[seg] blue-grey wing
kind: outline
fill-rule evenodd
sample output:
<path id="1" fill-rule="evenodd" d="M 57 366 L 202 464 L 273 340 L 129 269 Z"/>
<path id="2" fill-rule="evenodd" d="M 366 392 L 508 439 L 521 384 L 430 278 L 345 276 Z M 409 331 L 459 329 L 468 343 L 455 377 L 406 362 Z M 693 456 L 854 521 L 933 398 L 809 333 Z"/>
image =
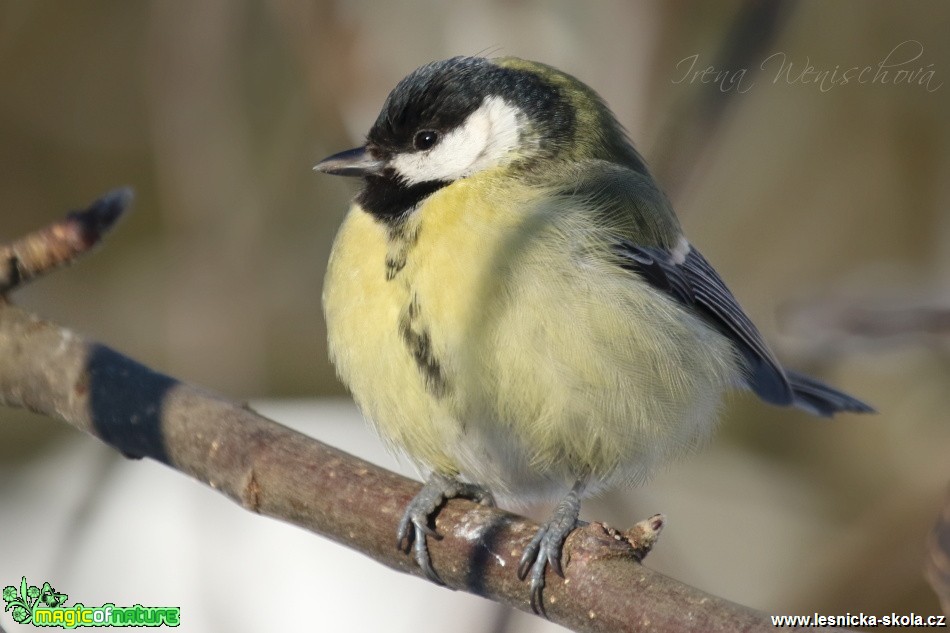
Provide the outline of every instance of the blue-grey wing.
<path id="1" fill-rule="evenodd" d="M 748 385 L 758 395 L 768 402 L 781 406 L 792 404 L 794 396 L 786 374 L 764 341 L 761 335 L 717 273 L 697 250 L 688 246 L 685 255 L 675 258 L 671 252 L 663 248 L 638 246 L 623 240 L 617 247 L 617 252 L 621 255 L 624 267 L 639 273 L 645 280 L 705 318 L 708 323 L 731 340 L 744 361 Z"/>
<path id="2" fill-rule="evenodd" d="M 665 248 L 638 246 L 624 240 L 618 243 L 616 249 L 621 258 L 622 266 L 637 273 L 646 281 L 694 311 L 732 341 L 743 362 L 748 387 L 764 400 L 779 406 L 794 406 L 819 416 L 830 416 L 839 411 L 874 412 L 872 407 L 811 377 L 783 369 L 766 344 L 758 330 L 745 313 L 718 274 L 699 252 L 684 242 L 682 251 L 675 254 Z"/>

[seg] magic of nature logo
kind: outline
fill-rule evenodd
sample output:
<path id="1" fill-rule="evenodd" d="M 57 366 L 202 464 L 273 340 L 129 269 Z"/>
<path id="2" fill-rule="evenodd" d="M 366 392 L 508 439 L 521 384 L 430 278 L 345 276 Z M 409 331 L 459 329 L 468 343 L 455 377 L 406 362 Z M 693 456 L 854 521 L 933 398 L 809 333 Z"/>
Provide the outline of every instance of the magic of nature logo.
<path id="1" fill-rule="evenodd" d="M 86 606 L 81 603 L 66 606 L 68 595 L 55 590 L 48 581 L 39 586 L 28 584 L 25 575 L 18 586 L 9 585 L 3 588 L 2 595 L 5 605 L 4 611 L 10 612 L 14 621 L 20 624 L 30 624 L 40 627 L 56 627 L 72 629 L 79 627 L 124 626 L 145 626 L 154 627 L 163 626 L 178 627 L 180 622 L 180 607 L 166 607 L 144 606 L 140 604 L 124 607 L 109 603 L 98 606 Z"/>

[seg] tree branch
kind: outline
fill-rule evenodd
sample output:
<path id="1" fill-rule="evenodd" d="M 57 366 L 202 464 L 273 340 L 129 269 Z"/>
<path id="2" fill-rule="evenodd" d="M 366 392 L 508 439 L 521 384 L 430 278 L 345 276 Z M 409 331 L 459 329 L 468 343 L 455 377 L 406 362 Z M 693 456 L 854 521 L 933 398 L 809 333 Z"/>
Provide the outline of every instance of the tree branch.
<path id="1" fill-rule="evenodd" d="M 293 431 L 217 394 L 154 371 L 114 351 L 5 302 L 0 302 L 0 404 L 26 408 L 67 422 L 131 456 L 150 457 L 202 481 L 253 512 L 277 518 L 335 540 L 398 571 L 422 576 L 411 557 L 396 549 L 396 525 L 419 484 Z M 640 565 L 638 557 L 660 520 L 654 518 L 623 535 L 596 523 L 575 531 L 566 542 L 566 579 L 548 573 L 544 597 L 548 619 L 578 631 L 772 631 L 767 615 L 702 592 Z M 528 586 L 516 578 L 518 556 L 539 526 L 525 518 L 456 498 L 440 510 L 435 525 L 443 540 L 429 540 L 433 566 L 448 585 L 530 612 Z M 72 260 L 49 253 L 38 253 L 33 262 L 47 262 L 31 269 L 34 275 Z M 52 227 L 15 244 L 28 243 L 57 232 Z M 74 248 L 72 258 L 86 251 L 96 240 L 84 240 L 85 248 Z M 129 196 L 123 192 L 119 199 L 123 207 Z"/>
<path id="2" fill-rule="evenodd" d="M 132 198 L 132 191 L 128 187 L 111 191 L 83 210 L 70 213 L 64 219 L 5 246 L 0 246 L 0 295 L 4 295 L 34 278 L 75 261 L 79 256 L 92 250 L 123 214 Z"/>

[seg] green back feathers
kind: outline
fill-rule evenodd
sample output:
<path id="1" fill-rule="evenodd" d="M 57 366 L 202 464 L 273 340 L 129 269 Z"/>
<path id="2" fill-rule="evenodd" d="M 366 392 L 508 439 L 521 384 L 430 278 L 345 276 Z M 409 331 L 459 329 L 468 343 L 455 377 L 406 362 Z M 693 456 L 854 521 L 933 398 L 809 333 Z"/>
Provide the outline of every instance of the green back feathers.
<path id="1" fill-rule="evenodd" d="M 554 164 L 545 165 L 545 179 L 558 183 L 554 195 L 572 198 L 590 209 L 589 218 L 599 227 L 611 231 L 620 238 L 632 240 L 639 244 L 672 248 L 681 235 L 681 229 L 670 204 L 651 176 L 645 162 L 633 146 L 623 128 L 599 95 L 587 85 L 570 75 L 545 64 L 509 57 L 494 61 L 501 67 L 537 75 L 545 83 L 555 87 L 574 113 L 574 123 L 570 128 L 571 137 L 558 139 L 559 147 Z"/>
<path id="2" fill-rule="evenodd" d="M 590 159 L 603 160 L 621 165 L 645 175 L 649 173 L 644 160 L 632 145 L 625 130 L 616 119 L 601 97 L 591 88 L 576 78 L 553 67 L 540 63 L 511 57 L 492 60 L 500 67 L 536 74 L 545 82 L 556 87 L 574 112 L 573 138 L 560 140 L 564 158 L 575 161 Z"/>

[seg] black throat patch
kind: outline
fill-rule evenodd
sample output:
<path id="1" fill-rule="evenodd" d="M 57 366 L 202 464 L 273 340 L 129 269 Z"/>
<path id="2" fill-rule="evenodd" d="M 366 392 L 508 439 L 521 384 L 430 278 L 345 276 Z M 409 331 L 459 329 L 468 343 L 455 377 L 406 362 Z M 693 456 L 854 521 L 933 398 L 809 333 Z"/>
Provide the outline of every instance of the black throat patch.
<path id="1" fill-rule="evenodd" d="M 407 185 L 390 170 L 380 175 L 373 175 L 364 177 L 364 187 L 357 195 L 356 202 L 376 219 L 391 227 L 402 222 L 407 214 L 411 211 L 427 197 L 451 183 L 447 181 L 430 181 Z"/>

